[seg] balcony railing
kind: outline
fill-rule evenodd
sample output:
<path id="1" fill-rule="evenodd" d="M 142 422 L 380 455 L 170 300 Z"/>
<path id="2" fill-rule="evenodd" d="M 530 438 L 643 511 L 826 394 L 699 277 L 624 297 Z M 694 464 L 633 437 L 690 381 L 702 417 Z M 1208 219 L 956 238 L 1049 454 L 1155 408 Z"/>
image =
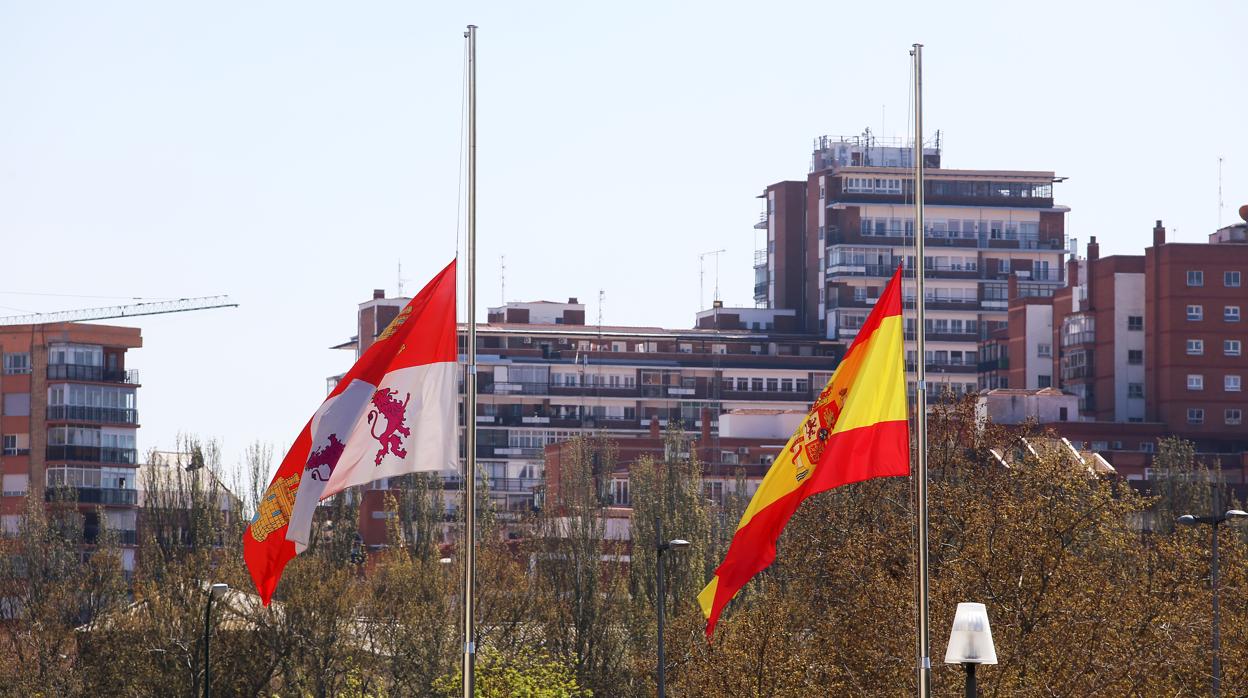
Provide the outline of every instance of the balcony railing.
<path id="1" fill-rule="evenodd" d="M 111 369 L 99 366 L 76 364 L 50 364 L 47 368 L 47 376 L 49 380 L 63 380 L 139 384 L 138 370 Z"/>
<path id="2" fill-rule="evenodd" d="M 805 391 L 793 391 L 741 390 L 725 387 L 721 392 L 721 400 L 774 401 L 787 401 L 810 402 L 814 397 L 809 390 Z"/>
<path id="3" fill-rule="evenodd" d="M 490 477 L 481 479 L 485 481 L 484 485 L 494 492 L 529 493 L 534 488 L 544 483 L 543 478 L 524 478 Z M 463 488 L 464 480 L 462 476 L 443 477 L 443 489 L 458 490 Z"/>
<path id="4" fill-rule="evenodd" d="M 78 445 L 48 445 L 46 458 L 51 461 L 69 461 L 97 463 L 135 465 L 137 461 L 137 450 L 125 448 L 84 446 Z"/>
<path id="5" fill-rule="evenodd" d="M 64 498 L 67 493 L 80 504 L 93 504 L 123 506 L 135 506 L 137 502 L 137 490 L 113 488 L 75 487 L 50 487 L 45 490 L 45 501 L 52 501 Z"/>
<path id="6" fill-rule="evenodd" d="M 47 420 L 52 421 L 76 421 L 107 424 L 138 424 L 137 410 L 126 408 L 95 407 L 67 405 L 52 405 L 47 408 Z"/>
<path id="7" fill-rule="evenodd" d="M 947 330 L 933 329 L 929 329 L 923 334 L 926 341 L 971 342 L 978 342 L 979 336 L 977 332 L 951 332 Z M 916 333 L 912 330 L 906 330 L 904 334 L 905 341 L 913 341 L 917 338 Z"/>
<path id="8" fill-rule="evenodd" d="M 1084 344 L 1096 344 L 1096 336 L 1095 331 L 1081 331 L 1083 332 L 1063 333 L 1061 339 L 1061 346 L 1066 347 Z"/>
<path id="9" fill-rule="evenodd" d="M 978 369 L 978 362 L 957 362 L 947 361 L 943 362 L 929 361 L 926 365 L 927 372 L 942 373 L 976 373 Z M 917 370 L 917 363 L 912 361 L 906 361 L 906 372 L 913 372 Z"/>
<path id="10" fill-rule="evenodd" d="M 987 372 L 999 370 L 1009 370 L 1009 362 L 1008 357 L 1000 357 L 993 359 L 983 360 L 978 363 L 978 372 Z"/>

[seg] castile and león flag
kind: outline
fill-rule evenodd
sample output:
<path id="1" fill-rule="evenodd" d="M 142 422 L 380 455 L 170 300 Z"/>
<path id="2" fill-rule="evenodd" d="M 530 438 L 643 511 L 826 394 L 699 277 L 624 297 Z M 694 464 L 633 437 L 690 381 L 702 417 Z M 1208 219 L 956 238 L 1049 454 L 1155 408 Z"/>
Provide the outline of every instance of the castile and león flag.
<path id="1" fill-rule="evenodd" d="M 900 265 L 836 370 L 807 415 L 770 468 L 742 516 L 724 560 L 697 599 L 707 620 L 706 633 L 709 641 L 723 608 L 751 578 L 770 565 L 776 556 L 776 541 L 798 506 L 807 497 L 839 486 L 878 477 L 910 475 L 910 447 L 904 361 L 901 292 L 901 269 Z"/>
<path id="2" fill-rule="evenodd" d="M 458 468 L 457 392 L 456 267 L 454 260 L 422 289 L 401 311 L 345 375 L 295 439 L 261 499 L 257 514 L 244 534 L 244 558 L 263 603 L 269 604 L 285 565 L 308 546 L 315 507 L 322 500 L 351 487 L 387 477 L 421 471 L 448 471 Z"/>

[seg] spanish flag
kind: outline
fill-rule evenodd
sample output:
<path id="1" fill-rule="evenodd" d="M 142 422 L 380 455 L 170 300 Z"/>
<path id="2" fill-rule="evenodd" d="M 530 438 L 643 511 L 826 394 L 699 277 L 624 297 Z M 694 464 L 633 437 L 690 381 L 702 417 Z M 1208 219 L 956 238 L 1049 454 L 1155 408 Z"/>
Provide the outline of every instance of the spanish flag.
<path id="1" fill-rule="evenodd" d="M 799 504 L 811 495 L 846 484 L 878 477 L 909 475 L 909 446 L 901 306 L 901 269 L 900 265 L 810 412 L 770 468 L 741 519 L 724 560 L 697 599 L 707 620 L 706 632 L 709 641 L 723 608 L 750 579 L 767 567 L 775 559 L 777 539 Z"/>

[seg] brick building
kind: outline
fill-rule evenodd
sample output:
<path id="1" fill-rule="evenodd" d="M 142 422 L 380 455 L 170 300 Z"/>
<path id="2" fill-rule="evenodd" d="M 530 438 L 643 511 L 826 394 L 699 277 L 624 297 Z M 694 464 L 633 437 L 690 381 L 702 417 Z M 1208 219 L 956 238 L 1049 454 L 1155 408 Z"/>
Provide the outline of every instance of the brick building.
<path id="1" fill-rule="evenodd" d="M 53 496 L 52 488 L 71 488 L 84 515 L 84 541 L 94 542 L 101 526 L 97 508 L 102 507 L 109 528 L 119 533 L 125 569 L 133 569 L 137 508 L 137 459 L 136 436 L 139 423 L 136 402 L 138 373 L 126 367 L 126 351 L 143 346 L 139 328 L 69 323 L 0 327 L 0 475 L 4 484 L 0 499 L 0 520 L 6 533 L 15 531 L 28 494 L 40 499 Z"/>
<path id="2" fill-rule="evenodd" d="M 1115 465 L 1124 464 L 1130 473 L 1134 461 L 1123 453 L 1141 452 L 1140 469 L 1145 468 L 1157 438 L 1172 435 L 1192 441 L 1201 453 L 1218 454 L 1225 467 L 1243 469 L 1248 463 L 1248 436 L 1243 429 L 1243 415 L 1248 406 L 1242 387 L 1248 364 L 1244 351 L 1248 330 L 1242 317 L 1248 298 L 1243 282 L 1248 270 L 1248 220 L 1215 231 L 1206 243 L 1169 242 L 1160 220 L 1143 255 L 1100 256 L 1095 236 L 1088 243 L 1086 258 L 1069 262 L 1069 284 L 1047 299 L 1029 298 L 1011 288 L 1009 324 L 982 343 L 981 387 L 1035 390 L 1048 386 L 1033 377 L 1053 376 L 1052 385 L 1078 398 L 1078 413 L 1057 428 L 1070 439 L 1090 443 L 1097 450 L 1111 452 Z"/>

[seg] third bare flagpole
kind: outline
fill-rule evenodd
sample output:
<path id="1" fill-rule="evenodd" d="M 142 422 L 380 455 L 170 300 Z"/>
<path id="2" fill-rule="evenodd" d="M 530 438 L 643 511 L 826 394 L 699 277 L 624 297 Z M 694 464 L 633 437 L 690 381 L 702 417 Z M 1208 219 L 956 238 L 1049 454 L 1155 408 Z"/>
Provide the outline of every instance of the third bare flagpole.
<path id="1" fill-rule="evenodd" d="M 475 522 L 476 472 L 476 430 L 477 376 L 475 311 L 476 267 L 476 25 L 468 25 L 465 35 L 468 43 L 468 119 L 467 178 L 467 240 L 466 244 L 467 270 L 467 358 L 465 390 L 466 449 L 464 471 L 464 560 L 463 675 L 462 680 L 463 698 L 473 698 L 476 645 L 474 616 L 476 532 Z"/>
<path id="2" fill-rule="evenodd" d="M 915 475 L 916 480 L 917 578 L 916 586 L 917 602 L 917 693 L 920 698 L 930 697 L 931 660 L 930 655 L 929 609 L 928 479 L 927 466 L 927 394 L 925 376 L 925 300 L 924 281 L 925 269 L 924 246 L 925 229 L 924 220 L 924 167 L 922 105 L 922 44 L 915 43 L 911 52 L 914 64 L 914 88 L 915 128 L 913 150 L 915 173 L 914 191 L 915 213 L 915 256 L 914 269 L 916 281 L 916 389 L 917 463 Z"/>

